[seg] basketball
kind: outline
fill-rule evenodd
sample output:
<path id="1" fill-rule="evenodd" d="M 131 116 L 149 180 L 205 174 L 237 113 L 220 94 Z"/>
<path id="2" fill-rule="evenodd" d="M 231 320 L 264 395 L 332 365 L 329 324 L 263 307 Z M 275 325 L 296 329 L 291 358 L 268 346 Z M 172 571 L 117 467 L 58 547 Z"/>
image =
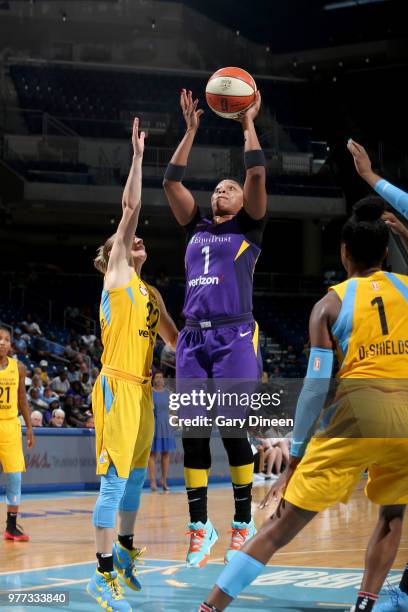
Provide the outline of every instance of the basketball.
<path id="1" fill-rule="evenodd" d="M 211 109 L 218 115 L 224 118 L 235 119 L 241 112 L 246 110 L 254 101 L 257 88 L 256 84 L 252 76 L 246 71 L 240 68 L 234 67 L 227 67 L 217 70 L 210 78 L 206 87 L 206 100 Z"/>

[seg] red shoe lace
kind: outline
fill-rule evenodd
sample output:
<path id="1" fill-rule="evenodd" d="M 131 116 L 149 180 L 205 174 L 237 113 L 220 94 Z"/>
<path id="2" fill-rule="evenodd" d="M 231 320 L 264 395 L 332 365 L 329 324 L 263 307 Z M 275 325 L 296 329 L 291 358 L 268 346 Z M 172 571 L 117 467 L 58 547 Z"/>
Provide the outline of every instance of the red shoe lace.
<path id="1" fill-rule="evenodd" d="M 202 529 L 197 529 L 199 530 L 190 530 L 186 532 L 186 535 L 191 535 L 189 552 L 200 552 L 202 544 L 202 540 L 205 538 L 206 534 L 206 530 Z"/>
<path id="2" fill-rule="evenodd" d="M 232 534 L 230 549 L 235 550 L 240 550 L 245 542 L 249 532 L 247 528 L 239 529 L 241 528 L 232 528 L 231 532 Z"/>

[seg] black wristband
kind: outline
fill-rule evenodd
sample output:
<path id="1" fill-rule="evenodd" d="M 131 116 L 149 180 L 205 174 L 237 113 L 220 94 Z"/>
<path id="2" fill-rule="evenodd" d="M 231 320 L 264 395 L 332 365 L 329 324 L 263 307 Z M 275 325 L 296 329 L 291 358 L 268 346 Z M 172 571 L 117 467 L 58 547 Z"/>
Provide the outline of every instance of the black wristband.
<path id="1" fill-rule="evenodd" d="M 164 177 L 165 180 L 180 182 L 183 180 L 186 170 L 186 166 L 173 164 L 174 163 L 169 163 L 166 169 Z"/>
<path id="2" fill-rule="evenodd" d="M 244 162 L 246 170 L 256 166 L 266 166 L 266 161 L 264 153 L 262 149 L 257 149 L 255 150 L 245 151 L 244 156 Z"/>

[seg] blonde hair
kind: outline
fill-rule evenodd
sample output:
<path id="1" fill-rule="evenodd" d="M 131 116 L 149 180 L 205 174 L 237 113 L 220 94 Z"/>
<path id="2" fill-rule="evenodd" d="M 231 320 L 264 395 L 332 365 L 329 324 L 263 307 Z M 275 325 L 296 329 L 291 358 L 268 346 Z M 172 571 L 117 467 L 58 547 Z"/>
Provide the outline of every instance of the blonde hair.
<path id="1" fill-rule="evenodd" d="M 96 269 L 103 274 L 105 274 L 108 268 L 109 256 L 111 249 L 112 249 L 115 237 L 115 233 L 114 235 L 110 236 L 102 246 L 98 247 L 97 251 L 97 255 L 93 262 Z"/>

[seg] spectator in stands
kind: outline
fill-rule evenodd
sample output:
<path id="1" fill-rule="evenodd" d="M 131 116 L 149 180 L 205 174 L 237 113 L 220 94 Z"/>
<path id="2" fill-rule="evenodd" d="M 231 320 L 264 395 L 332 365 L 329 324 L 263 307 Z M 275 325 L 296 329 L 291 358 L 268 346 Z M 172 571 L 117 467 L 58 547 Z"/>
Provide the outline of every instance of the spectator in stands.
<path id="1" fill-rule="evenodd" d="M 265 480 L 270 480 L 278 477 L 281 471 L 282 463 L 282 453 L 280 448 L 275 444 L 273 439 L 271 440 L 267 438 L 258 438 L 256 447 L 259 451 L 263 450 L 263 454 L 264 460 L 266 464 L 265 476 Z M 275 468 L 275 474 L 272 473 Z"/>
<path id="2" fill-rule="evenodd" d="M 74 409 L 74 399 L 72 395 L 64 397 L 63 408 L 66 415 L 66 421 L 69 426 L 76 427 L 83 427 L 83 418 L 79 410 Z"/>
<path id="3" fill-rule="evenodd" d="M 81 336 L 81 344 L 85 345 L 86 349 L 89 350 L 93 347 L 96 339 L 95 335 L 91 333 L 90 326 L 88 325 L 86 329 L 86 333 L 85 334 Z"/>
<path id="4" fill-rule="evenodd" d="M 80 348 L 79 354 L 77 355 L 77 359 L 76 359 L 79 364 L 85 363 L 87 365 L 88 369 L 92 366 L 92 362 L 90 356 L 88 355 L 86 346 L 82 345 Z"/>
<path id="5" fill-rule="evenodd" d="M 75 398 L 79 397 L 81 401 L 81 403 L 83 403 L 85 399 L 85 394 L 81 383 L 79 380 L 76 380 L 72 381 L 69 389 L 66 394 L 68 396 L 72 395 L 74 398 L 74 404 L 75 402 Z"/>
<path id="6" fill-rule="evenodd" d="M 49 427 L 55 427 L 57 428 L 66 427 L 65 418 L 65 412 L 61 408 L 57 408 L 52 411 L 52 416 L 49 425 Z"/>
<path id="7" fill-rule="evenodd" d="M 78 343 L 75 339 L 71 339 L 70 343 L 69 344 L 65 346 L 65 354 L 70 360 L 76 358 L 77 355 L 79 351 L 79 347 Z"/>
<path id="8" fill-rule="evenodd" d="M 68 365 L 67 368 L 67 376 L 70 383 L 71 383 L 76 380 L 77 381 L 79 380 L 80 376 L 79 371 L 78 371 L 75 363 L 71 361 Z"/>
<path id="9" fill-rule="evenodd" d="M 34 388 L 38 389 L 39 395 L 41 398 L 42 396 L 44 391 L 44 387 L 43 383 L 39 374 L 34 374 L 31 381 L 31 385 L 30 389 Z"/>
<path id="10" fill-rule="evenodd" d="M 81 380 L 81 385 L 84 393 L 87 398 L 92 391 L 92 389 L 93 385 L 88 372 L 84 372 L 82 375 Z"/>
<path id="11" fill-rule="evenodd" d="M 37 410 L 33 410 L 31 413 L 30 418 L 32 427 L 43 427 L 43 416 L 41 412 Z"/>
<path id="12" fill-rule="evenodd" d="M 89 373 L 89 369 L 86 363 L 84 362 L 80 364 L 79 369 L 79 378 L 77 379 L 81 380 L 83 372 L 84 373 Z"/>
<path id="13" fill-rule="evenodd" d="M 89 416 L 88 416 L 84 424 L 85 428 L 94 429 L 94 420 L 93 415 Z"/>
<path id="14" fill-rule="evenodd" d="M 24 356 L 22 357 L 27 356 L 28 350 L 28 345 L 25 339 L 22 338 L 22 331 L 21 329 L 17 327 L 14 331 L 13 343 L 12 343 L 14 347 L 16 352 L 19 357 Z"/>
<path id="15" fill-rule="evenodd" d="M 45 360 L 41 360 L 39 364 L 41 369 L 40 377 L 44 385 L 49 385 L 50 381 L 47 370 L 48 364 L 49 363 Z"/>
<path id="16" fill-rule="evenodd" d="M 99 374 L 99 368 L 95 367 L 91 369 L 91 380 L 92 384 L 94 384 Z"/>
<path id="17" fill-rule="evenodd" d="M 276 366 L 275 368 L 274 366 L 272 373 L 270 377 L 270 379 L 276 378 L 280 378 L 282 376 L 280 368 Z"/>
<path id="18" fill-rule="evenodd" d="M 155 427 L 153 440 L 148 464 L 150 483 L 150 487 L 152 491 L 157 491 L 156 472 L 156 458 L 159 453 L 161 457 L 161 485 L 164 491 L 168 491 L 167 479 L 170 460 L 170 452 L 176 451 L 176 444 L 172 429 L 169 423 L 169 392 L 165 385 L 165 380 L 161 371 L 156 371 L 152 379 L 154 410 Z"/>
<path id="19" fill-rule="evenodd" d="M 46 401 L 49 405 L 52 401 L 56 400 L 60 399 L 59 398 L 58 394 L 54 391 L 52 390 L 50 386 L 48 386 L 44 388 L 43 397 L 44 401 Z"/>
<path id="20" fill-rule="evenodd" d="M 89 353 L 91 357 L 93 362 L 95 363 L 99 362 L 103 351 L 103 348 L 101 342 L 97 337 L 92 347 L 89 351 Z"/>
<path id="21" fill-rule="evenodd" d="M 37 387 L 30 387 L 28 394 L 28 401 L 30 406 L 32 410 L 38 410 L 43 411 L 48 408 L 48 403 L 41 398 L 39 390 Z"/>
<path id="22" fill-rule="evenodd" d="M 37 322 L 34 321 L 33 317 L 30 313 L 28 314 L 27 314 L 26 318 L 21 324 L 22 329 L 28 334 L 31 336 L 42 336 L 43 334 Z"/>
<path id="23" fill-rule="evenodd" d="M 286 359 L 287 363 L 294 364 L 296 364 L 297 358 L 297 356 L 293 346 L 292 345 L 288 345 L 286 353 Z"/>
<path id="24" fill-rule="evenodd" d="M 67 372 L 65 369 L 60 371 L 58 376 L 53 379 L 50 386 L 52 390 L 56 392 L 59 396 L 67 393 L 70 388 L 70 385 L 67 374 Z"/>

